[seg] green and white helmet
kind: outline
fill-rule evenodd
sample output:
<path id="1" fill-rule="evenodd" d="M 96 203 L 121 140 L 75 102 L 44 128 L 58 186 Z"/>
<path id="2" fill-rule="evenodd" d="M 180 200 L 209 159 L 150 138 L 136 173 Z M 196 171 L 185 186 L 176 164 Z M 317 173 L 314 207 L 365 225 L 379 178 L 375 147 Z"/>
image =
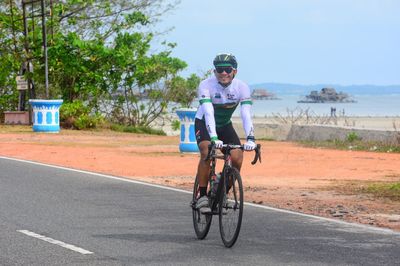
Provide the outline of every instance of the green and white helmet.
<path id="1" fill-rule="evenodd" d="M 218 54 L 213 61 L 214 66 L 217 67 L 231 66 L 232 67 L 235 69 L 237 69 L 237 61 L 234 55 L 226 53 L 221 53 L 223 54 Z"/>

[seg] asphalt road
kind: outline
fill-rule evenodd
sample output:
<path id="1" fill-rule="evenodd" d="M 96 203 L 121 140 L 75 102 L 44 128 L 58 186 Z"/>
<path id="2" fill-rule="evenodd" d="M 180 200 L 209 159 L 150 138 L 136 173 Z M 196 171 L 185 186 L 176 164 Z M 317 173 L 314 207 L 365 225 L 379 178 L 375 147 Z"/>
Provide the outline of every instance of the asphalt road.
<path id="1" fill-rule="evenodd" d="M 179 190 L 173 190 L 106 176 L 7 159 L 0 156 L 0 265 L 215 265 L 400 265 L 400 233 L 364 226 L 345 223 L 250 205 L 246 205 L 241 233 L 235 246 L 230 249 L 224 247 L 220 238 L 218 228 L 218 219 L 214 219 L 210 233 L 205 240 L 197 240 L 193 231 L 191 211 L 189 204 L 192 195 Z"/>

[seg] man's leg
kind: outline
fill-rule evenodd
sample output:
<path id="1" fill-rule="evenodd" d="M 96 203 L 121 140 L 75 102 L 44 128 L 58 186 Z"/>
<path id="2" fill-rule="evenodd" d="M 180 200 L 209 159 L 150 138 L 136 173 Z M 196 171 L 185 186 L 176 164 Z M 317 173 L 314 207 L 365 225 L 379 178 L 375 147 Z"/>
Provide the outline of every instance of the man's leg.
<path id="1" fill-rule="evenodd" d="M 195 118 L 195 125 L 196 139 L 200 152 L 200 157 L 198 165 L 196 177 L 199 183 L 200 196 L 196 204 L 196 208 L 198 208 L 203 213 L 211 212 L 211 209 L 209 207 L 209 200 L 207 196 L 208 179 L 210 168 L 210 161 L 203 161 L 206 159 L 208 152 L 208 147 L 210 143 L 210 138 L 204 121 Z"/>
<path id="2" fill-rule="evenodd" d="M 231 123 L 221 128 L 217 128 L 217 133 L 220 138 L 224 143 L 225 144 L 231 144 L 240 145 L 241 143 L 239 138 Z M 234 149 L 236 150 L 231 150 L 231 153 L 232 165 L 240 171 L 242 165 L 243 159 L 243 151 L 239 149 Z"/>
<path id="3" fill-rule="evenodd" d="M 211 142 L 206 140 L 201 142 L 200 141 L 199 147 L 200 153 L 200 157 L 198 165 L 197 173 L 197 177 L 199 181 L 199 186 L 207 188 L 208 182 L 208 177 L 210 170 L 210 161 L 205 161 L 206 158 L 208 154 L 208 147 Z"/>
<path id="4" fill-rule="evenodd" d="M 234 149 L 236 150 L 232 150 L 231 152 L 232 166 L 236 168 L 240 171 L 241 169 L 242 164 L 243 160 L 243 151 L 239 149 Z"/>
<path id="5" fill-rule="evenodd" d="M 217 128 L 217 132 L 219 136 L 220 136 L 224 143 L 228 144 L 232 144 L 239 145 L 241 144 L 240 140 L 237 134 L 232 125 L 233 124 L 228 124 L 222 128 L 218 130 Z M 231 154 L 232 166 L 236 168 L 240 171 L 242 165 L 243 159 L 243 151 L 239 149 L 233 149 L 235 150 L 231 150 Z M 230 179 L 229 181 L 227 191 L 229 191 L 232 185 L 232 181 Z"/>
<path id="6" fill-rule="evenodd" d="M 199 142 L 200 157 L 198 165 L 197 173 L 197 177 L 199 182 L 200 197 L 197 202 L 195 207 L 199 209 L 201 213 L 207 213 L 211 212 L 211 210 L 209 206 L 209 200 L 207 196 L 208 174 L 209 176 L 210 166 L 210 160 L 206 161 L 203 159 L 206 159 L 208 152 L 208 147 L 210 143 L 210 141 L 206 140 Z"/>

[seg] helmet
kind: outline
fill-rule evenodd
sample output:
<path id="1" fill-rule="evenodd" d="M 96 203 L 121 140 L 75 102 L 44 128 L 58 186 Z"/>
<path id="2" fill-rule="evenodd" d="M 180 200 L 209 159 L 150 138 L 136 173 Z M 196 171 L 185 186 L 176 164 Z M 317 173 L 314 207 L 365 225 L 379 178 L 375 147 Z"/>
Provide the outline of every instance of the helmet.
<path id="1" fill-rule="evenodd" d="M 235 70 L 237 67 L 237 62 L 235 56 L 231 54 L 225 53 L 221 53 L 223 54 L 218 54 L 213 61 L 213 63 L 215 67 L 222 66 L 230 66 L 234 68 Z"/>

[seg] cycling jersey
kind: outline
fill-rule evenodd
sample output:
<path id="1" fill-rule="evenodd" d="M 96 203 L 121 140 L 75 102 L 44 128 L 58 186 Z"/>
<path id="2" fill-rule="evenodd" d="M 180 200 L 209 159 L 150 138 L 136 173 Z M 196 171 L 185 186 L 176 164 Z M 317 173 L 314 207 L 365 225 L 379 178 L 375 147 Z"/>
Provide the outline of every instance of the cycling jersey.
<path id="1" fill-rule="evenodd" d="M 251 108 L 252 102 L 249 88 L 247 84 L 235 78 L 228 87 L 223 87 L 215 76 L 209 78 L 202 81 L 199 86 L 198 91 L 198 96 L 200 104 L 196 114 L 196 118 L 205 120 L 206 126 L 210 136 L 212 138 L 217 136 L 216 129 L 231 123 L 231 117 L 240 102 L 241 108 L 241 115 L 245 132 L 247 137 L 254 137 L 254 131 L 251 116 Z"/>

